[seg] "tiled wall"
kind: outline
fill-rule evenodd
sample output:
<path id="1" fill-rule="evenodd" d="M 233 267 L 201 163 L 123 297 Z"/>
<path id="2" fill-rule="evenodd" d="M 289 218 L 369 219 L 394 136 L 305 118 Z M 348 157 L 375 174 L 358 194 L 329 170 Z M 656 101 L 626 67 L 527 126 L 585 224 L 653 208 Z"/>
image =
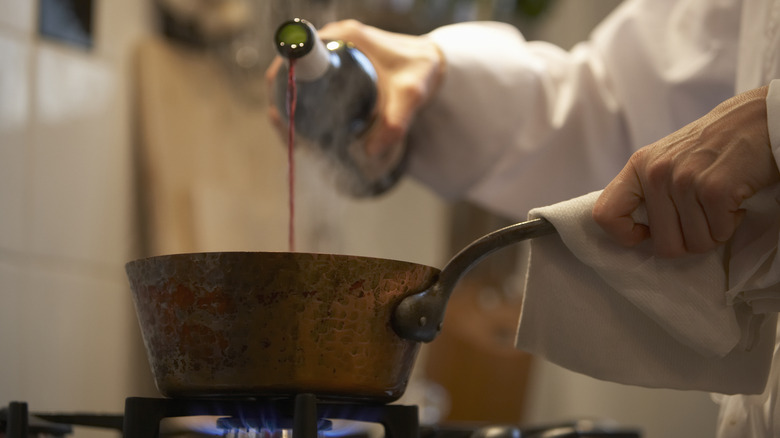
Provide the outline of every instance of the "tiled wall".
<path id="1" fill-rule="evenodd" d="M 95 1 L 95 46 L 89 51 L 38 37 L 37 27 L 38 1 L 26 0 L 0 0 L 0 358 L 0 407 L 15 399 L 29 402 L 31 410 L 84 410 L 115 411 L 122 409 L 124 399 L 130 392 L 132 369 L 139 364 L 133 341 L 137 328 L 122 265 L 134 254 L 133 220 L 129 61 L 133 43 L 148 29 L 147 2 Z"/>

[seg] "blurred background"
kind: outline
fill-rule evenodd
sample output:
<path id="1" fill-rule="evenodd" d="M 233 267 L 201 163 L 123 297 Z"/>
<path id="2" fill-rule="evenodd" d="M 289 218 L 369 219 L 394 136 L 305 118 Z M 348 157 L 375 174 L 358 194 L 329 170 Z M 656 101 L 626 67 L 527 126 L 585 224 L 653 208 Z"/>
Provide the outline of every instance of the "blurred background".
<path id="1" fill-rule="evenodd" d="M 593 26 L 620 2 L 613 0 L 142 0 L 125 2 L 90 0 L 0 0 L 0 349 L 2 356 L 0 407 L 14 400 L 27 401 L 33 411 L 121 412 L 127 396 L 156 396 L 124 272 L 125 262 L 145 255 L 198 251 L 287 249 L 286 151 L 267 121 L 263 72 L 273 56 L 270 37 L 280 21 L 300 15 L 318 26 L 339 18 L 355 18 L 389 30 L 419 34 L 449 23 L 473 20 L 501 20 L 518 26 L 528 39 L 545 39 L 567 48 L 586 37 Z M 513 267 L 519 262 L 516 248 L 500 252 L 471 272 L 452 297 L 443 336 L 424 348 L 404 402 L 424 405 L 424 421 L 489 421 L 537 424 L 584 418 L 610 419 L 643 429 L 648 438 L 714 436 L 717 408 L 706 393 L 641 389 L 602 382 L 564 370 L 511 348 L 519 306 Z M 351 200 L 322 184 L 316 169 L 300 156 L 297 178 L 297 250 L 363 255 L 405 260 L 439 267 L 471 240 L 510 222 L 466 203 L 446 203 L 410 179 L 379 199 Z M 102 436 L 111 433 L 77 428 L 77 436 Z"/>

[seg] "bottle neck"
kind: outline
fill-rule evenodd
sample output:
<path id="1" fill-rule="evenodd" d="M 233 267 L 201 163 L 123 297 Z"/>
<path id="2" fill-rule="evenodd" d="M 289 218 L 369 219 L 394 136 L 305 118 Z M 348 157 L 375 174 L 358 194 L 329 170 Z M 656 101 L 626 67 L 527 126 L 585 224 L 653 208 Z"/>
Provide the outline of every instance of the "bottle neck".
<path id="1" fill-rule="evenodd" d="M 331 64 L 331 53 L 327 48 L 324 42 L 317 38 L 313 42 L 313 46 L 311 51 L 305 55 L 299 58 L 294 60 L 295 64 L 295 76 L 297 81 L 313 81 L 323 76 L 327 71 Z M 287 59 L 288 64 L 292 59 Z"/>
<path id="2" fill-rule="evenodd" d="M 323 41 L 318 37 L 317 32 L 313 25 L 304 19 L 297 18 L 283 23 L 277 30 L 275 37 L 277 51 L 290 63 L 294 60 L 297 80 L 306 81 L 315 80 L 326 73 L 331 63 L 330 52 Z"/>

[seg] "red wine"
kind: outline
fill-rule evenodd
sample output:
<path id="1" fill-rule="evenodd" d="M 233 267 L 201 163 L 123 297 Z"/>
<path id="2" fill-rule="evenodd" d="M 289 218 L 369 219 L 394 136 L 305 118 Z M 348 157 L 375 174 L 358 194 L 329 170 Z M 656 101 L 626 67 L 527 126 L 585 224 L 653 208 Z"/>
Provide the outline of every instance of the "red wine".
<path id="1" fill-rule="evenodd" d="M 289 63 L 288 72 L 287 100 L 286 104 L 288 117 L 288 206 L 289 210 L 288 239 L 288 249 L 291 253 L 295 251 L 295 164 L 294 156 L 295 134 L 295 123 L 296 101 L 297 88 L 295 82 L 295 62 L 292 58 Z"/>

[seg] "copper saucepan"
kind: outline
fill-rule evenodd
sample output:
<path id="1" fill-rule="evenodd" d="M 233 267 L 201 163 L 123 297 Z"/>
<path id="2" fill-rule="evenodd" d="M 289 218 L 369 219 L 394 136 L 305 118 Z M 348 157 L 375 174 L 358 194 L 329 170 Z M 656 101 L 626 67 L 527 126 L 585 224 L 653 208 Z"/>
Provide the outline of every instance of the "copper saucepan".
<path id="1" fill-rule="evenodd" d="M 132 261 L 126 265 L 137 314 L 157 388 L 168 397 L 288 396 L 306 391 L 322 398 L 390 402 L 403 395 L 420 343 L 433 340 L 441 328 L 447 301 L 459 278 L 487 255 L 509 244 L 555 232 L 551 224 L 541 218 L 500 229 L 477 240 L 458 253 L 441 271 L 432 267 L 400 261 L 342 255 L 264 252 L 224 252 L 165 255 Z"/>

